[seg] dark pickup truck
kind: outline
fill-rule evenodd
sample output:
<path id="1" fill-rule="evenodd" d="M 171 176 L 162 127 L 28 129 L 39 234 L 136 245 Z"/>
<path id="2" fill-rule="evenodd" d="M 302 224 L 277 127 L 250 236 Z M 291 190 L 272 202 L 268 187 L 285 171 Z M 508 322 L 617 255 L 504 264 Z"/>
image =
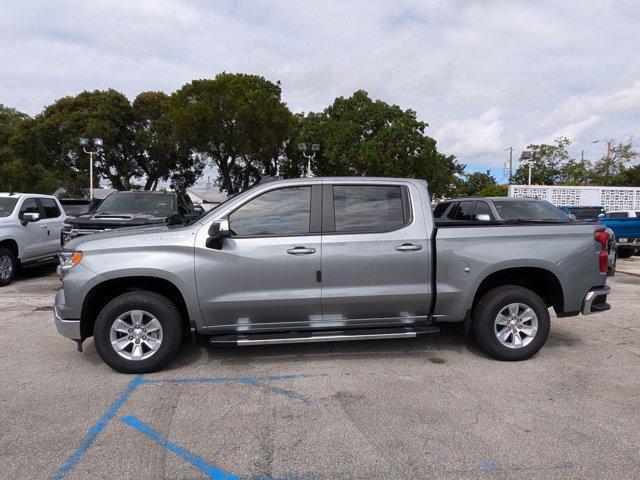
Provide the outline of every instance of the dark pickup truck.
<path id="1" fill-rule="evenodd" d="M 120 191 L 111 194 L 94 210 L 75 217 L 66 219 L 62 229 L 62 240 L 63 244 L 76 237 L 101 232 L 128 227 L 135 227 L 184 224 L 198 218 L 205 212 L 201 205 L 194 205 L 187 194 L 176 192 Z"/>

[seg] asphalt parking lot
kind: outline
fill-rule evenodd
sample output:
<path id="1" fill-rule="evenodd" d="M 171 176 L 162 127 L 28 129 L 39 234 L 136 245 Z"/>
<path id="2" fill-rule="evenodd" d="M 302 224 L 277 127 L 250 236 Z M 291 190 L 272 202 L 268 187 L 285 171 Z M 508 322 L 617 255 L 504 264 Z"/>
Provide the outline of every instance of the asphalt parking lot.
<path id="1" fill-rule="evenodd" d="M 492 361 L 456 329 L 447 329 L 441 335 L 408 340 L 256 347 L 185 347 L 166 372 L 142 376 L 126 376 L 111 371 L 99 358 L 90 339 L 83 354 L 75 351 L 75 344 L 56 333 L 51 307 L 59 281 L 51 267 L 22 273 L 13 284 L 0 290 L 0 478 L 142 479 L 241 478 L 245 479 L 462 478 L 639 478 L 640 469 L 640 256 L 618 263 L 619 273 L 610 281 L 612 310 L 600 315 L 554 320 L 548 344 L 535 358 L 518 364 Z"/>

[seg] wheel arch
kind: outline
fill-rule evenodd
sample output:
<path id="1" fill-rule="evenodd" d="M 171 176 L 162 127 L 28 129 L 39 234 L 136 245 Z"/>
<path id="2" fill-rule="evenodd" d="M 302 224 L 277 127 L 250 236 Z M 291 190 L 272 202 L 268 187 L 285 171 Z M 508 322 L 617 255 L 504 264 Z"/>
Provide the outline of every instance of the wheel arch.
<path id="1" fill-rule="evenodd" d="M 81 332 L 82 338 L 92 337 L 96 318 L 104 306 L 114 298 L 125 293 L 137 291 L 150 291 L 161 295 L 169 299 L 176 307 L 180 313 L 182 323 L 184 324 L 185 332 L 189 331 L 192 323 L 184 296 L 178 287 L 171 281 L 163 278 L 147 276 L 127 276 L 105 280 L 93 286 L 84 298 L 81 310 Z"/>
<path id="2" fill-rule="evenodd" d="M 500 286 L 513 285 L 524 287 L 534 292 L 540 296 L 548 307 L 553 307 L 557 314 L 562 314 L 564 311 L 564 294 L 562 285 L 556 274 L 549 270 L 541 267 L 511 267 L 498 270 L 493 272 L 488 275 L 481 281 L 476 290 L 471 305 L 471 309 L 475 308 L 479 299 L 489 291 Z"/>
<path id="3" fill-rule="evenodd" d="M 16 261 L 19 261 L 20 256 L 19 255 L 19 246 L 16 240 L 10 239 L 2 239 L 4 240 L 0 240 L 0 247 L 9 249 L 15 257 Z"/>

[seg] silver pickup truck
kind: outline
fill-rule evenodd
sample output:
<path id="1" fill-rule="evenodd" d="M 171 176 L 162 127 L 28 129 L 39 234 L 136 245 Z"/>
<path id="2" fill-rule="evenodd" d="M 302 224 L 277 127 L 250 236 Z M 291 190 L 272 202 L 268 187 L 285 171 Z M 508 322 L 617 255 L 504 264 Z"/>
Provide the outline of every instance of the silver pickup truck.
<path id="1" fill-rule="evenodd" d="M 64 210 L 57 198 L 53 196 L 36 194 L 12 193 L 0 193 L 0 287 L 9 284 L 13 279 L 19 266 L 50 260 L 56 260 L 61 247 L 60 237 L 63 221 L 66 215 Z"/>
<path id="2" fill-rule="evenodd" d="M 184 334 L 208 335 L 212 344 L 251 345 L 413 337 L 437 332 L 439 323 L 461 321 L 490 355 L 501 360 L 522 360 L 532 356 L 544 345 L 550 329 L 550 306 L 561 317 L 607 311 L 607 236 L 603 226 L 575 223 L 557 216 L 497 222 L 451 222 L 436 228 L 426 181 L 383 178 L 310 178 L 262 183 L 232 198 L 187 227 L 151 227 L 103 233 L 70 241 L 60 256 L 63 287 L 55 297 L 55 322 L 60 333 L 79 342 L 93 335 L 97 352 L 108 365 L 121 372 L 149 372 L 162 368 L 176 354 Z"/>

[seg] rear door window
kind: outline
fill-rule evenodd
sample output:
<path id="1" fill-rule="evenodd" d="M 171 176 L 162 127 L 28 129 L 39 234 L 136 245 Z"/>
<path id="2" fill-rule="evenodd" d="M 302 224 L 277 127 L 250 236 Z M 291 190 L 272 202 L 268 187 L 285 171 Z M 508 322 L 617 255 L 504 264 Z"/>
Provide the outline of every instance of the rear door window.
<path id="1" fill-rule="evenodd" d="M 380 233 L 395 230 L 407 224 L 409 220 L 408 206 L 404 205 L 402 187 L 398 186 L 370 185 L 333 185 L 333 198 L 335 218 L 335 232 L 340 233 L 359 232 Z"/>
<path id="2" fill-rule="evenodd" d="M 459 221 L 474 221 L 474 212 L 476 201 L 461 201 L 458 206 L 455 216 L 454 220 Z"/>
<path id="3" fill-rule="evenodd" d="M 55 200 L 50 198 L 39 198 L 38 200 L 42 206 L 44 211 L 44 218 L 57 218 L 60 216 L 61 212 Z"/>

